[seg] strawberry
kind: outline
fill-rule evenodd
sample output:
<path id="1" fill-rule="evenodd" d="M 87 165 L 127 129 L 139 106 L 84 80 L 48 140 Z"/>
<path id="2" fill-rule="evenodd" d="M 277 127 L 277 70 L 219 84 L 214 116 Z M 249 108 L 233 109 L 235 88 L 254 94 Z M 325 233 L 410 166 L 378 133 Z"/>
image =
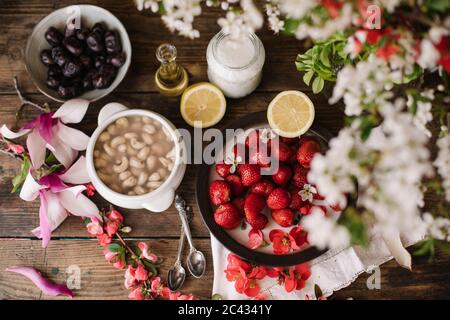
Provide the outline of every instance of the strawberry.
<path id="1" fill-rule="evenodd" d="M 247 148 L 257 148 L 259 144 L 260 140 L 260 134 L 259 130 L 252 130 L 248 135 L 245 140 L 245 144 Z"/>
<path id="2" fill-rule="evenodd" d="M 306 137 L 301 139 L 299 143 L 299 147 L 297 151 L 297 160 L 299 164 L 306 168 L 310 168 L 310 165 L 313 158 L 315 154 L 320 152 L 321 150 L 320 144 L 314 138 L 308 137 Z"/>
<path id="3" fill-rule="evenodd" d="M 243 144 L 235 144 L 232 151 L 233 153 L 233 159 L 235 159 L 239 157 L 242 160 L 240 161 L 245 161 L 247 152 L 247 149 L 245 145 Z"/>
<path id="4" fill-rule="evenodd" d="M 242 184 L 246 187 L 248 187 L 256 183 L 261 180 L 261 175 L 259 166 L 255 164 L 242 164 L 238 165 L 238 171 L 241 177 Z"/>
<path id="5" fill-rule="evenodd" d="M 264 198 L 261 196 L 253 193 L 249 193 L 245 199 L 244 206 L 244 210 L 245 216 L 248 220 L 252 220 L 256 218 L 266 206 L 266 202 Z"/>
<path id="6" fill-rule="evenodd" d="M 284 209 L 272 210 L 271 214 L 274 221 L 282 227 L 288 227 L 292 225 L 294 217 L 294 212 L 290 209 L 286 208 Z"/>
<path id="7" fill-rule="evenodd" d="M 286 186 L 291 178 L 292 176 L 292 172 L 291 168 L 285 165 L 281 164 L 280 165 L 276 173 L 272 175 L 272 179 L 277 185 L 282 186 Z"/>
<path id="8" fill-rule="evenodd" d="M 249 220 L 247 218 L 247 222 L 251 225 L 253 229 L 257 230 L 261 230 L 265 228 L 268 222 L 268 218 L 263 214 L 259 214 L 255 219 Z"/>
<path id="9" fill-rule="evenodd" d="M 310 204 L 306 204 L 305 206 L 301 207 L 299 211 L 300 211 L 301 215 L 309 215 L 311 211 L 312 205 Z"/>
<path id="10" fill-rule="evenodd" d="M 299 194 L 299 189 L 294 189 L 292 190 L 291 191 L 291 202 L 289 206 L 289 208 L 293 209 L 294 210 L 299 210 L 308 203 L 304 202 Z"/>
<path id="11" fill-rule="evenodd" d="M 215 205 L 221 205 L 230 201 L 231 197 L 231 189 L 228 183 L 222 180 L 214 180 L 210 186 L 209 191 L 210 198 L 211 202 Z"/>
<path id="12" fill-rule="evenodd" d="M 240 197 L 236 198 L 235 198 L 230 202 L 235 205 L 235 206 L 243 216 L 244 214 L 244 202 L 245 202 L 244 198 Z"/>
<path id="13" fill-rule="evenodd" d="M 291 158 L 292 154 L 292 150 L 291 149 L 288 145 L 281 141 L 279 141 L 279 143 L 278 147 L 276 147 L 272 145 L 272 152 L 275 158 L 279 160 L 280 161 L 287 161 Z"/>
<path id="14" fill-rule="evenodd" d="M 294 171 L 292 179 L 292 185 L 297 188 L 302 189 L 303 189 L 304 184 L 308 183 L 307 179 L 308 169 L 305 168 L 297 164 L 294 169 Z"/>
<path id="15" fill-rule="evenodd" d="M 269 181 L 265 179 L 258 182 L 251 186 L 250 191 L 253 193 L 266 197 L 273 191 L 274 187 L 274 185 Z"/>
<path id="16" fill-rule="evenodd" d="M 238 176 L 233 174 L 226 177 L 225 180 L 230 186 L 231 190 L 233 196 L 239 196 L 243 194 L 245 190 L 244 186 L 242 185 L 241 178 Z"/>
<path id="17" fill-rule="evenodd" d="M 238 209 L 231 203 L 227 203 L 218 207 L 215 212 L 214 215 L 215 222 L 220 226 L 225 229 L 233 229 L 237 227 L 241 224 L 242 215 L 240 214 Z"/>
<path id="18" fill-rule="evenodd" d="M 219 163 L 215 165 L 215 169 L 218 174 L 223 178 L 228 177 L 226 176 L 230 175 L 230 170 L 232 166 L 229 164 L 223 163 Z"/>
<path id="19" fill-rule="evenodd" d="M 274 209 L 283 209 L 289 206 L 290 202 L 290 194 L 286 189 L 280 188 L 275 188 L 270 194 L 267 199 L 267 204 L 269 208 Z"/>

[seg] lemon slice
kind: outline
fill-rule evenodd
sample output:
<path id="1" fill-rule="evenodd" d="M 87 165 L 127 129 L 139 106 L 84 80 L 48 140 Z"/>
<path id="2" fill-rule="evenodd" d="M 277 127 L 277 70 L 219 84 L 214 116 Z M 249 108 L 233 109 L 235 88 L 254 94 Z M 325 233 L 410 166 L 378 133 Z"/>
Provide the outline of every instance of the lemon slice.
<path id="1" fill-rule="evenodd" d="M 270 103 L 267 112 L 267 116 L 270 127 L 279 135 L 283 137 L 292 138 L 297 137 L 305 133 L 311 126 L 314 120 L 315 114 L 314 106 L 311 100 L 303 93 L 299 91 L 292 90 L 290 91 L 284 91 L 278 94 Z"/>
<path id="2" fill-rule="evenodd" d="M 217 124 L 224 116 L 226 109 L 226 101 L 224 96 L 220 89 L 210 83 L 202 82 L 189 86 L 184 92 L 181 99 L 180 108 L 181 114 L 184 120 L 190 125 L 197 128 L 206 128 Z"/>

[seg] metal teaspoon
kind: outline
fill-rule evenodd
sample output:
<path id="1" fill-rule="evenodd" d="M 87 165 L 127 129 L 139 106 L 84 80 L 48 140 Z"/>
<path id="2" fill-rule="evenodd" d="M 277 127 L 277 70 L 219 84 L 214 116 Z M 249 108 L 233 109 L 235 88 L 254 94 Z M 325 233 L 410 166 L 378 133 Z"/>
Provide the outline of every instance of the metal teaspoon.
<path id="1" fill-rule="evenodd" d="M 206 260 L 204 254 L 200 251 L 195 248 L 193 243 L 189 225 L 186 212 L 186 204 L 183 198 L 178 194 L 176 194 L 175 199 L 175 206 L 179 213 L 190 248 L 189 254 L 187 258 L 187 266 L 188 270 L 194 277 L 199 278 L 203 276 L 206 270 Z"/>

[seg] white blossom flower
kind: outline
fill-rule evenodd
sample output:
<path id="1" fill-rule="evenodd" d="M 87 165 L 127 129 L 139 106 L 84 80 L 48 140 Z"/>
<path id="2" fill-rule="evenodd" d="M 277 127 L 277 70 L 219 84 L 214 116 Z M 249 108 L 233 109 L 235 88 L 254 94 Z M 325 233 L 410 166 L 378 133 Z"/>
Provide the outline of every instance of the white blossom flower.
<path id="1" fill-rule="evenodd" d="M 298 193 L 301 197 L 302 201 L 307 201 L 312 202 L 315 194 L 317 194 L 317 189 L 313 186 L 309 184 L 304 184 L 303 189 L 298 192 L 300 193 Z"/>
<path id="2" fill-rule="evenodd" d="M 165 11 L 164 15 L 162 17 L 163 21 L 167 27 L 171 32 L 178 32 L 178 34 L 192 39 L 200 37 L 199 31 L 193 28 L 193 24 L 194 18 L 200 15 L 202 13 L 200 4 L 201 0 L 163 0 Z"/>
<path id="3" fill-rule="evenodd" d="M 269 29 L 271 29 L 277 35 L 280 31 L 284 30 L 284 26 L 285 22 L 284 21 L 280 19 L 281 12 L 277 5 L 273 3 L 269 3 L 272 1 L 268 1 L 270 2 L 266 5 L 266 13 L 268 17 Z"/>
<path id="4" fill-rule="evenodd" d="M 437 169 L 438 173 L 442 179 L 442 185 L 445 191 L 446 201 L 450 202 L 450 134 L 447 133 L 443 136 L 437 140 L 436 144 L 438 148 L 438 154 L 433 164 Z M 447 129 L 446 127 L 442 129 Z"/>
<path id="5" fill-rule="evenodd" d="M 280 0 L 279 5 L 280 11 L 285 15 L 290 18 L 296 19 L 300 19 L 310 12 L 310 10 L 317 6 L 318 2 L 314 0 Z"/>
<path id="6" fill-rule="evenodd" d="M 434 217 L 429 212 L 424 213 L 422 218 L 425 224 L 428 235 L 435 239 L 450 242 L 450 221 L 448 218 L 440 217 Z"/>
<path id="7" fill-rule="evenodd" d="M 429 137 L 433 136 L 426 126 L 433 118 L 433 116 L 431 112 L 432 106 L 431 102 L 429 102 L 434 99 L 434 91 L 430 89 L 423 92 L 421 92 L 420 96 L 430 101 L 424 101 L 420 100 L 416 101 L 411 95 L 408 96 L 407 105 L 410 109 L 415 102 L 416 106 L 416 111 L 414 116 L 413 123 Z"/>
<path id="8" fill-rule="evenodd" d="M 346 228 L 337 224 L 333 218 L 325 216 L 322 210 L 313 207 L 310 214 L 302 218 L 301 223 L 304 228 L 308 233 L 308 241 L 319 249 L 332 248 L 339 248 L 347 246 L 350 244 L 350 234 Z"/>
<path id="9" fill-rule="evenodd" d="M 439 52 L 435 47 L 431 40 L 425 38 L 421 40 L 420 47 L 420 55 L 418 59 L 417 58 L 417 62 L 422 68 L 427 69 L 425 68 L 431 69 L 435 68 L 440 57 L 440 53 Z"/>

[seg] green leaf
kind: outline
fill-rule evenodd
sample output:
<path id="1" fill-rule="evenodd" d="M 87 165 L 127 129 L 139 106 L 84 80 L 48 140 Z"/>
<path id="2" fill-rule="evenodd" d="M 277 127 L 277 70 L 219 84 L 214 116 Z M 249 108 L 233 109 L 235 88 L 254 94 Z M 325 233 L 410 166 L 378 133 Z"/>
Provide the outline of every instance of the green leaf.
<path id="1" fill-rule="evenodd" d="M 285 21 L 284 28 L 284 32 L 290 34 L 291 34 L 295 33 L 298 28 L 300 21 L 295 19 L 289 18 L 288 17 Z"/>
<path id="2" fill-rule="evenodd" d="M 318 77 L 315 78 L 312 84 L 313 93 L 317 94 L 317 93 L 321 92 L 324 86 L 324 80 L 323 78 L 318 76 Z"/>
<path id="3" fill-rule="evenodd" d="M 49 152 L 49 153 L 45 160 L 45 163 L 50 166 L 59 164 L 59 162 L 56 158 L 52 152 Z"/>
<path id="4" fill-rule="evenodd" d="M 215 293 L 217 294 L 213 294 L 211 298 L 211 300 L 223 300 L 223 297 L 219 294 Z"/>
<path id="5" fill-rule="evenodd" d="M 425 4 L 427 7 L 433 10 L 440 12 L 446 12 L 450 7 L 450 1 L 446 0 L 427 0 Z"/>
<path id="6" fill-rule="evenodd" d="M 329 58 L 329 52 L 328 47 L 324 47 L 322 51 L 321 50 L 320 58 L 322 63 L 327 67 L 331 67 L 330 61 Z"/>
<path id="7" fill-rule="evenodd" d="M 307 72 L 306 72 L 303 77 L 303 80 L 305 84 L 309 86 L 311 81 L 314 74 L 314 72 L 315 71 L 311 70 Z"/>
<path id="8" fill-rule="evenodd" d="M 351 238 L 351 243 L 357 245 L 361 245 L 365 246 L 368 242 L 365 225 L 364 224 L 362 214 L 358 210 L 353 207 L 348 207 L 341 215 L 338 221 L 339 224 L 345 226 L 348 230 L 350 234 Z"/>
<path id="9" fill-rule="evenodd" d="M 19 174 L 13 178 L 12 182 L 13 186 L 11 193 L 13 193 L 17 192 L 24 182 L 29 172 L 31 165 L 31 163 L 28 157 L 24 156 L 21 166 L 21 170 Z"/>
<path id="10" fill-rule="evenodd" d="M 317 299 L 323 296 L 323 293 L 320 287 L 316 284 L 314 286 L 314 290 L 316 299 Z"/>
<path id="11" fill-rule="evenodd" d="M 116 243 L 112 243 L 108 245 L 108 250 L 111 252 L 120 252 L 122 248 L 122 246 Z"/>

